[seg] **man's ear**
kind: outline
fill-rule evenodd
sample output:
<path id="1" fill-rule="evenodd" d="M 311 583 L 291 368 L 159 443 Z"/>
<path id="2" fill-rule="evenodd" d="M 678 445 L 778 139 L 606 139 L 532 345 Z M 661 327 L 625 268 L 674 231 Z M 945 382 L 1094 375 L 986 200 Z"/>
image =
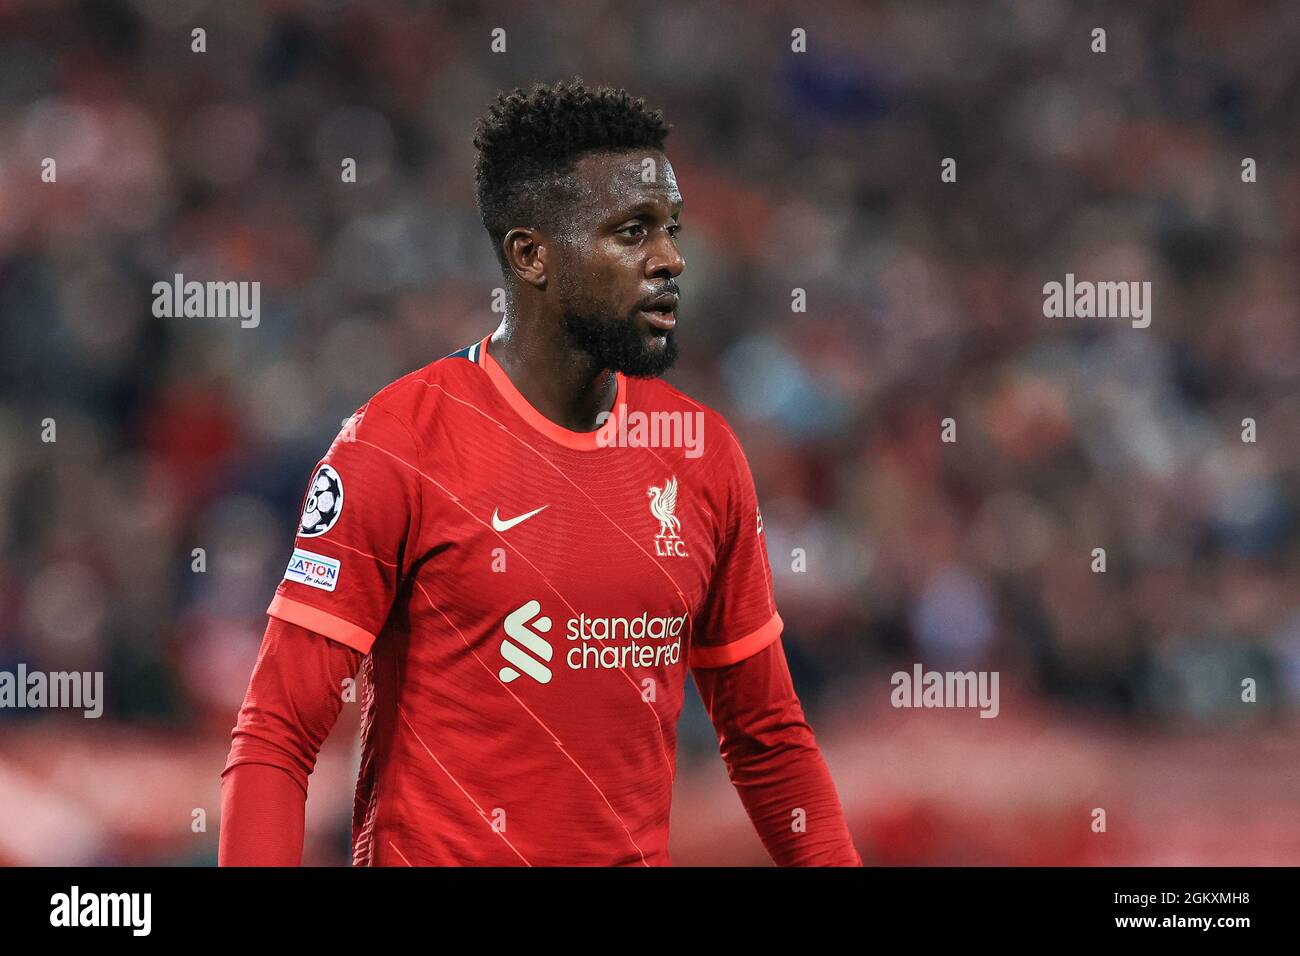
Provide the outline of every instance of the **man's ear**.
<path id="1" fill-rule="evenodd" d="M 548 241 L 544 233 L 539 229 L 518 227 L 510 230 L 503 239 L 503 251 L 507 262 L 511 269 L 520 280 L 538 289 L 545 289 L 547 276 Z"/>

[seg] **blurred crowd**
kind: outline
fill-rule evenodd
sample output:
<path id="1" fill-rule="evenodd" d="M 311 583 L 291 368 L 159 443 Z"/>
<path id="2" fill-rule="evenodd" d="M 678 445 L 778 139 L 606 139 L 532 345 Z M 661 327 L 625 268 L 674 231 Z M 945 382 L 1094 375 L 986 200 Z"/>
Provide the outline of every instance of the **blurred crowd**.
<path id="1" fill-rule="evenodd" d="M 814 724 L 887 697 L 892 670 L 993 668 L 1042 703 L 1094 719 L 1169 730 L 1271 723 L 1294 712 L 1300 679 L 1300 332 L 1296 263 L 1300 247 L 1300 7 L 1286 4 L 848 3 L 629 3 L 87 2 L 0 3 L 0 669 L 105 670 L 107 720 L 213 739 L 228 735 L 254 662 L 307 477 L 346 416 L 386 383 L 493 330 L 492 292 L 502 281 L 473 202 L 473 123 L 500 90 L 576 76 L 642 95 L 674 125 L 667 149 L 684 195 L 681 358 L 667 380 L 728 416 L 754 468 L 794 680 Z M 1066 277 L 1152 282 L 1152 323 L 1043 317 L 1043 285 Z M 261 281 L 261 321 L 154 317 L 151 287 L 179 272 L 188 279 Z M 716 739 L 697 701 L 683 721 L 683 763 L 716 758 Z M 41 716 L 0 710 L 0 736 Z M 1243 705 L 1243 679 L 1255 681 L 1257 702 Z M 943 159 L 955 159 L 956 182 L 941 180 Z M 356 159 L 356 182 L 343 182 L 344 159 Z"/>

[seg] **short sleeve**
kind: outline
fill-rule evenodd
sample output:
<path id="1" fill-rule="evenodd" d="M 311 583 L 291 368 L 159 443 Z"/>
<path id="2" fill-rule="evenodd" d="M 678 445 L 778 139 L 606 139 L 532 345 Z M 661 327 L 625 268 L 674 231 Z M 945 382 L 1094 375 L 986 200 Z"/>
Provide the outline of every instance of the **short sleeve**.
<path id="1" fill-rule="evenodd" d="M 416 546 L 421 516 L 418 446 L 408 426 L 389 411 L 369 403 L 350 418 L 312 474 L 303 500 L 292 554 L 268 611 L 269 615 L 315 632 L 367 654 L 388 618 L 394 598 Z"/>
<path id="2" fill-rule="evenodd" d="M 724 519 L 721 523 L 718 557 L 705 602 L 695 621 L 689 662 L 691 667 L 719 667 L 735 663 L 756 653 L 780 637 L 783 625 L 775 606 L 771 571 L 756 490 L 748 461 L 736 437 L 724 426 L 723 433 L 730 446 L 720 466 L 723 471 L 718 479 L 725 487 Z"/>

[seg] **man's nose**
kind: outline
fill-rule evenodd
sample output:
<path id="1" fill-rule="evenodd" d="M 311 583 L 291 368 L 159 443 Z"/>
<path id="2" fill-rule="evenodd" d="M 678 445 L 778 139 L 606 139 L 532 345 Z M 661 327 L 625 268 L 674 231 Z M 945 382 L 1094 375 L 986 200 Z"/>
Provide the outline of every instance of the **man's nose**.
<path id="1" fill-rule="evenodd" d="M 647 262 L 647 270 L 650 277 L 655 278 L 675 278 L 683 272 L 685 264 L 684 259 L 677 248 L 675 241 L 670 237 L 665 236 L 658 245 Z"/>

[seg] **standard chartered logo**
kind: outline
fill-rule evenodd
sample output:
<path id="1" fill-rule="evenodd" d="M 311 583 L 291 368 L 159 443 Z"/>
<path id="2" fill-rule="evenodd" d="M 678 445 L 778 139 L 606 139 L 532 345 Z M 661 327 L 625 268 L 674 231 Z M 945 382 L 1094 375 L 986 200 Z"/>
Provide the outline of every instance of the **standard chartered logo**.
<path id="1" fill-rule="evenodd" d="M 688 615 L 654 617 L 644 612 L 637 617 L 589 617 L 584 613 L 567 621 L 564 634 L 572 644 L 565 655 L 565 662 L 571 670 L 641 668 L 677 664 L 681 654 L 681 635 Z M 548 634 L 552 628 L 551 618 L 541 615 L 540 601 L 530 600 L 509 614 L 503 623 L 507 637 L 501 642 L 501 653 L 508 665 L 500 669 L 499 676 L 507 684 L 525 674 L 542 684 L 549 683 L 553 675 L 548 665 L 553 656 L 553 645 L 538 634 Z"/>
<path id="2" fill-rule="evenodd" d="M 539 657 L 549 662 L 553 654 L 552 645 L 532 630 L 548 633 L 552 626 L 551 620 L 543 615 L 532 622 L 532 629 L 527 623 L 540 612 L 540 602 L 531 599 L 506 617 L 504 627 L 508 637 L 501 642 L 501 653 L 510 666 L 503 667 L 498 674 L 503 682 L 509 683 L 521 676 L 521 671 L 542 684 L 548 683 L 552 676 L 550 669 L 535 658 Z M 529 656 L 519 645 L 531 652 L 534 656 Z"/>

